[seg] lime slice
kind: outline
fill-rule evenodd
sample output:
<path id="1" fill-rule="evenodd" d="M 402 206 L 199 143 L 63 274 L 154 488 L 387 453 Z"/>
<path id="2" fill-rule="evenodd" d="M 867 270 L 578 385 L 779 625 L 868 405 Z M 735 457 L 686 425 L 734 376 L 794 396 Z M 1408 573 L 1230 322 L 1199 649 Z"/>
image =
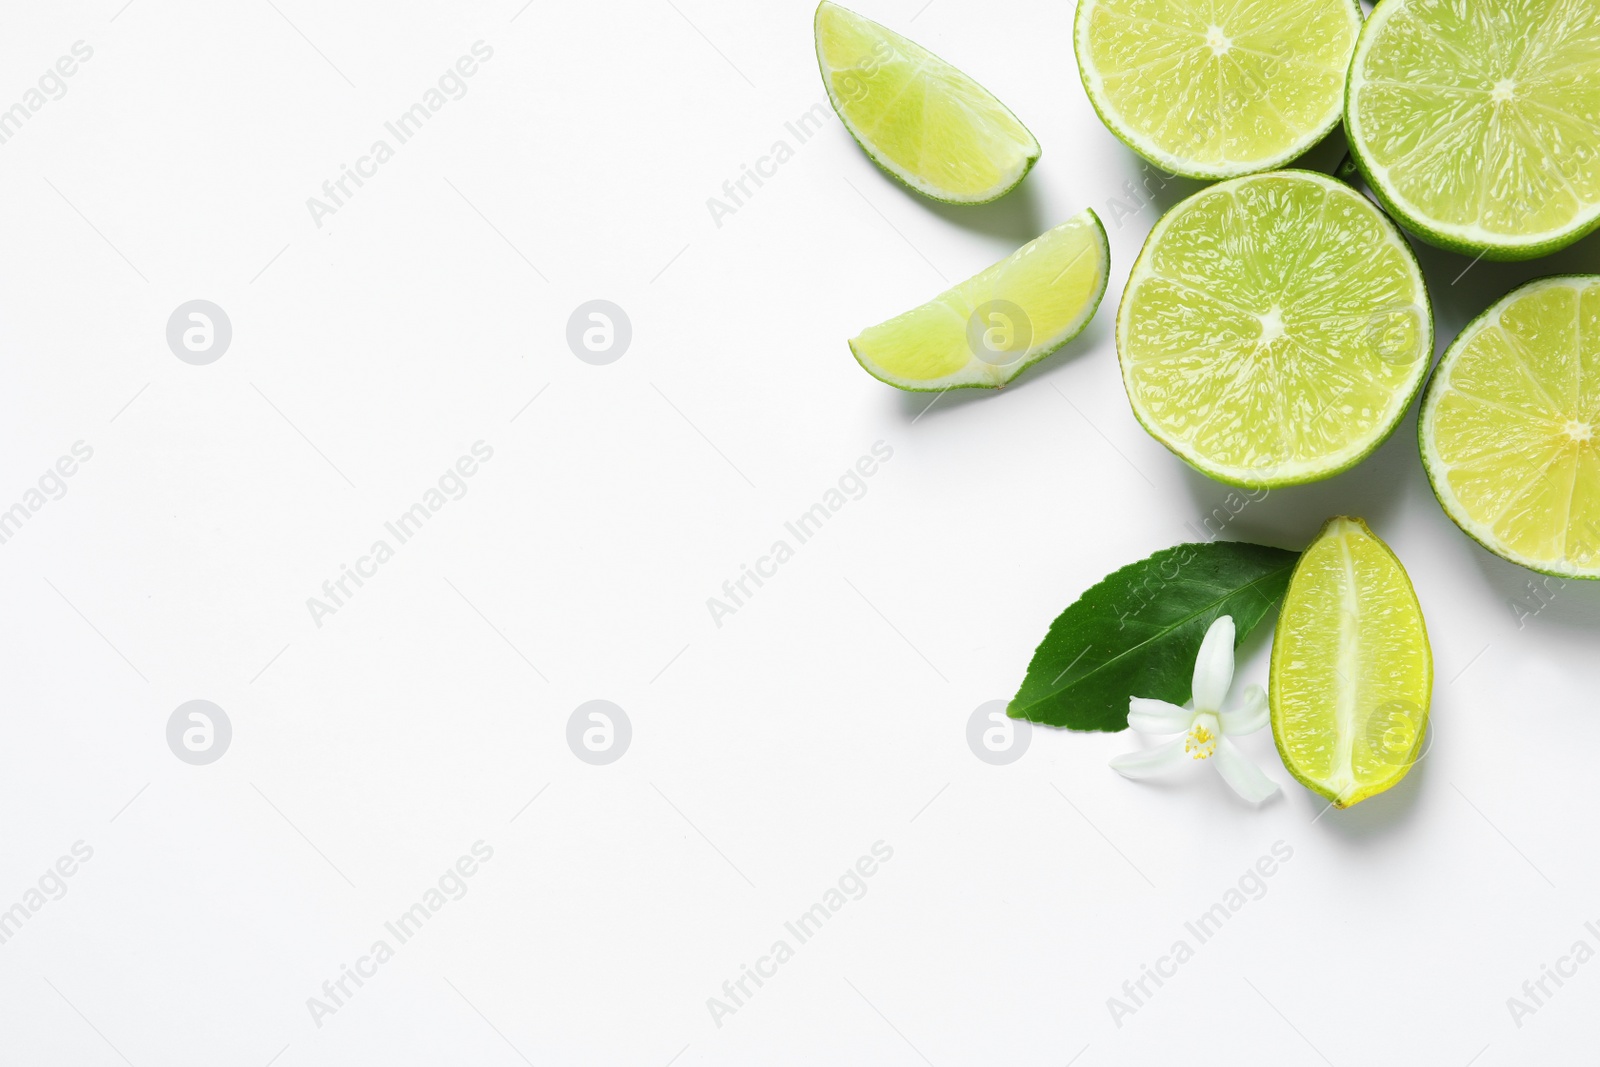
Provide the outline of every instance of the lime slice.
<path id="1" fill-rule="evenodd" d="M 1600 352 L 1600 275 L 1544 278 L 1515 289 L 1465 328 L 1444 354 L 1426 392 L 1418 424 L 1422 459 L 1437 496 L 1451 520 L 1492 552 L 1529 568 L 1566 577 L 1600 579 Z"/>
<path id="2" fill-rule="evenodd" d="M 1308 171 L 1283 171 L 1239 178 L 1204 189 L 1176 206 L 1153 227 L 1126 286 L 1118 316 L 1117 344 L 1125 386 L 1136 417 L 1154 437 L 1201 472 L 1224 482 L 1254 488 L 1299 484 L 1327 477 L 1351 467 L 1377 447 L 1397 425 L 1426 373 L 1433 346 L 1432 312 L 1422 276 L 1407 241 L 1370 201 L 1341 182 Z"/>
<path id="3" fill-rule="evenodd" d="M 1404 224 L 1432 244 L 1492 259 L 1522 259 L 1546 255 L 1600 226 L 1600 8 L 1591 0 L 1472 0 L 1449 4 L 1436 0 L 1383 0 L 1365 25 L 1351 65 L 1345 124 L 1354 156 L 1372 189 Z"/>
<path id="4" fill-rule="evenodd" d="M 1000 387 L 1080 333 L 1097 310 L 1108 282 L 1109 248 L 1103 227 L 1093 209 L 1086 209 L 994 265 L 921 306 L 868 329 L 848 343 L 862 368 L 886 383 L 909 391 L 937 391 L 967 387 Z"/>
<path id="5" fill-rule="evenodd" d="M 1079 0 L 1075 26 L 1075 46 L 1080 74 L 1091 103 L 1109 130 L 1144 158 L 1175 174 L 1204 179 L 1226 178 L 1277 168 L 1306 152 L 1331 131 L 1342 115 L 1347 67 L 1362 23 L 1356 0 Z"/>
<path id="6" fill-rule="evenodd" d="M 1389 788 L 1402 779 L 1418 757 L 1428 720 L 1433 677 L 1432 660 L 1422 612 L 1407 574 L 1390 549 L 1358 518 L 1332 518 L 1298 562 L 1280 613 L 1272 647 L 1269 690 L 1273 736 L 1286 768 L 1303 784 L 1343 809 Z"/>
<path id="7" fill-rule="evenodd" d="M 913 190 L 935 200 L 976 205 L 997 199 L 1021 182 L 1040 155 L 1039 143 L 1004 105 L 980 85 L 943 60 L 887 28 L 825 0 L 817 8 L 814 21 L 817 57 L 830 101 L 848 131 L 875 163 Z"/>

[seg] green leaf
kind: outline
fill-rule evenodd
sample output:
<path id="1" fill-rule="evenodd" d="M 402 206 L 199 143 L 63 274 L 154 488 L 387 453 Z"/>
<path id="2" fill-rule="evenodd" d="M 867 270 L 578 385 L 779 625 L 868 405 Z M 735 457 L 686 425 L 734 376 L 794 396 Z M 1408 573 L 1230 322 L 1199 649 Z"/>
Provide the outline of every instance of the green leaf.
<path id="1" fill-rule="evenodd" d="M 1110 574 L 1059 615 L 1034 654 L 1021 687 L 1008 706 L 1009 716 L 1075 730 L 1116 731 L 1126 729 L 1130 696 L 1157 698 L 1181 705 L 1190 699 L 1194 662 L 1206 631 L 1217 617 L 1231 614 L 1236 627 L 1236 648 L 1283 596 L 1299 554 L 1255 544 L 1220 541 L 1178 545 Z"/>

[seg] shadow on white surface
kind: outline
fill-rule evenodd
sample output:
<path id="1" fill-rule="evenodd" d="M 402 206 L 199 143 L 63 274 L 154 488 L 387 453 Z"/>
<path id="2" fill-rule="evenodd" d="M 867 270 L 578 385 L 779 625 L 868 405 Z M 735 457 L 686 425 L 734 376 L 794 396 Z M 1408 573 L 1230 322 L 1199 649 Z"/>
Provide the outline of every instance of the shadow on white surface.
<path id="1" fill-rule="evenodd" d="M 1428 492 L 1415 448 L 1415 418 L 1408 416 L 1386 442 L 1353 470 L 1316 483 L 1250 494 L 1206 477 L 1174 456 L 1171 461 L 1182 468 L 1185 485 L 1192 497 L 1196 516 L 1190 528 L 1193 540 L 1241 540 L 1303 550 L 1328 518 L 1344 515 L 1362 518 L 1381 536 L 1402 495 L 1415 491 Z"/>
<path id="2" fill-rule="evenodd" d="M 1030 173 L 1016 189 L 994 202 L 980 205 L 948 204 L 909 194 L 909 198 L 945 224 L 956 226 L 976 234 L 1005 239 L 1019 247 L 1031 241 L 1064 219 L 1052 221 L 1044 217 L 1035 175 Z"/>
<path id="3" fill-rule="evenodd" d="M 1534 624 L 1534 620 L 1582 629 L 1600 627 L 1600 582 L 1578 579 L 1565 579 L 1544 575 L 1500 558 L 1474 542 L 1472 557 L 1483 579 L 1509 607 L 1519 630 Z"/>
<path id="4" fill-rule="evenodd" d="M 1344 810 L 1331 809 L 1315 819 L 1314 825 L 1326 835 L 1354 843 L 1361 843 L 1378 837 L 1401 833 L 1414 822 L 1419 808 L 1419 801 L 1430 775 L 1430 761 L 1428 754 L 1433 743 L 1433 728 L 1430 722 L 1423 749 L 1423 755 L 1400 782 L 1388 790 Z M 1313 811 L 1322 811 L 1327 802 L 1313 794 L 1307 794 L 1314 805 Z"/>

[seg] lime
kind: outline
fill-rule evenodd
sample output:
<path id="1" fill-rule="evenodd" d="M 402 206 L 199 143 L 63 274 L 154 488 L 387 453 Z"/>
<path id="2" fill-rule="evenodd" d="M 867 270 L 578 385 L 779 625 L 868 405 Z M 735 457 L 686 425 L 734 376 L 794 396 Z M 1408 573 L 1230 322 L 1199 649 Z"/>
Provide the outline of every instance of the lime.
<path id="1" fill-rule="evenodd" d="M 1086 209 L 1004 259 L 921 306 L 868 329 L 849 342 L 856 359 L 872 376 L 907 391 L 936 391 L 966 387 L 1000 387 L 1080 333 L 1098 308 L 1107 283 L 1110 251 L 1102 224 L 1092 209 Z"/>
<path id="2" fill-rule="evenodd" d="M 1422 612 L 1407 574 L 1390 549 L 1358 518 L 1332 518 L 1297 563 L 1277 623 L 1271 656 L 1269 693 L 1273 736 L 1286 768 L 1303 784 L 1343 809 L 1389 788 L 1401 780 L 1418 757 L 1428 720 L 1433 677 L 1432 660 Z"/>
<path id="3" fill-rule="evenodd" d="M 822 0 L 814 19 L 817 57 L 830 102 L 850 134 L 876 164 L 917 193 L 946 202 L 974 204 L 995 200 L 1019 184 L 1041 155 L 1037 140 L 1000 101 L 962 72 L 908 39 L 833 3 Z"/>
<path id="4" fill-rule="evenodd" d="M 1305 153 L 1333 129 L 1342 114 L 1347 67 L 1361 26 L 1361 11 L 1355 0 L 1079 0 L 1075 26 L 1075 46 L 1080 74 L 1091 103 L 1110 131 L 1144 158 L 1175 174 L 1204 179 L 1226 178 L 1276 168 Z"/>
<path id="5" fill-rule="evenodd" d="M 1567 577 L 1600 579 L 1600 307 L 1600 275 L 1543 278 L 1512 291 L 1465 328 L 1444 354 L 1426 392 L 1419 420 L 1420 451 L 1435 493 L 1452 521 L 1491 551 L 1522 566 Z"/>
<path id="6" fill-rule="evenodd" d="M 1426 241 L 1466 254 L 1506 260 L 1539 257 L 1569 244 L 1600 225 L 1600 7 L 1591 0 L 1479 0 L 1446 3 L 1439 0 L 1383 0 L 1365 24 L 1351 64 L 1345 122 L 1353 154 L 1372 189 L 1396 217 Z"/>
<path id="7" fill-rule="evenodd" d="M 1169 211 L 1153 228 L 1129 278 L 1118 314 L 1117 344 L 1125 386 L 1136 417 L 1160 442 L 1203 473 L 1222 481 L 1252 488 L 1298 484 L 1325 478 L 1355 465 L 1395 428 L 1426 373 L 1433 346 L 1432 312 L 1422 276 L 1407 241 L 1370 201 L 1343 183 L 1305 170 L 1241 177 L 1202 190 Z"/>

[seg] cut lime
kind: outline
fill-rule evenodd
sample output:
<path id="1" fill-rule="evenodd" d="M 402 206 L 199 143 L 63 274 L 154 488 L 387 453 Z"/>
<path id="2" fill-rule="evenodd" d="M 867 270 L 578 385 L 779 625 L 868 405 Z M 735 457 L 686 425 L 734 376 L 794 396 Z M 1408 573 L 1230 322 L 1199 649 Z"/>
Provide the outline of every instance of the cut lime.
<path id="1" fill-rule="evenodd" d="M 1405 238 L 1370 201 L 1343 183 L 1313 172 L 1284 171 L 1235 179 L 1202 190 L 1169 211 L 1153 228 L 1127 282 L 1118 316 L 1117 344 L 1125 386 L 1136 417 L 1156 439 L 1197 469 L 1218 480 L 1247 487 L 1272 487 L 1317 481 L 1353 466 L 1378 446 L 1397 425 L 1426 372 L 1433 348 L 1432 312 L 1422 276 Z"/>
<path id="2" fill-rule="evenodd" d="M 940 201 L 973 204 L 995 200 L 1019 184 L 1041 154 L 1037 140 L 1000 101 L 962 72 L 915 43 L 840 6 L 823 0 L 814 19 L 817 58 L 830 101 L 849 133 L 875 163 L 914 191 Z"/>
<path id="3" fill-rule="evenodd" d="M 1330 519 L 1296 566 L 1277 624 L 1271 656 L 1269 692 L 1273 735 L 1286 768 L 1303 784 L 1343 809 L 1389 788 L 1402 779 L 1418 757 L 1427 726 L 1433 678 L 1432 659 L 1421 609 L 1407 574 L 1390 549 L 1359 518 Z"/>
<path id="4" fill-rule="evenodd" d="M 1529 568 L 1566 577 L 1600 579 L 1600 363 L 1600 275 L 1544 278 L 1515 289 L 1464 329 L 1443 356 L 1426 392 L 1419 420 L 1420 451 L 1434 491 L 1451 519 L 1492 552 Z"/>
<path id="5" fill-rule="evenodd" d="M 868 329 L 849 342 L 856 359 L 872 376 L 907 391 L 936 391 L 966 387 L 1000 387 L 1080 333 L 1099 307 L 1107 282 L 1110 252 L 1105 232 L 1093 209 L 1086 209 L 994 265 L 921 306 Z"/>
<path id="6" fill-rule="evenodd" d="M 1463 0 L 1383 0 L 1366 23 L 1351 62 L 1345 124 L 1354 156 L 1372 189 L 1404 224 L 1429 242 L 1470 255 L 1506 260 L 1539 257 L 1571 243 L 1600 225 L 1600 7 L 1592 0 Z"/>
<path id="7" fill-rule="evenodd" d="M 1361 11 L 1355 0 L 1079 0 L 1075 28 L 1075 46 L 1080 74 L 1091 102 L 1104 123 L 1122 141 L 1152 163 L 1176 174 L 1205 179 L 1225 178 L 1277 168 L 1306 152 L 1331 131 L 1342 115 L 1347 68 L 1361 25 Z"/>

